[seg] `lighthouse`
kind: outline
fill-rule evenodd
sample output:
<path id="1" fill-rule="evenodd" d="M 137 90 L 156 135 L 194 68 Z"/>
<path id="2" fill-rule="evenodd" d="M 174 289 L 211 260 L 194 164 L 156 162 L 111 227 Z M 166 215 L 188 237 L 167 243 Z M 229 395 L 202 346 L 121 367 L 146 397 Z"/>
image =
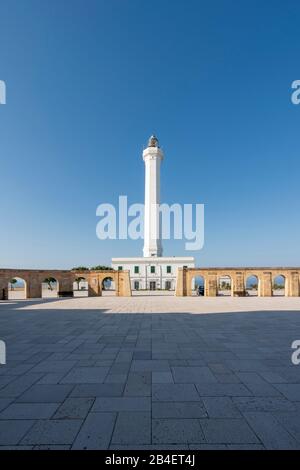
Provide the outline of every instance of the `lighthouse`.
<path id="1" fill-rule="evenodd" d="M 158 140 L 153 134 L 149 139 L 147 148 L 143 152 L 143 158 L 145 165 L 145 193 L 144 216 L 144 240 L 143 257 L 158 257 L 162 256 L 161 229 L 161 223 L 159 210 L 160 204 L 160 166 L 164 156 L 162 150 L 160 149 Z"/>
<path id="2" fill-rule="evenodd" d="M 162 243 L 162 232 L 160 212 L 160 172 L 161 164 L 164 158 L 163 152 L 155 135 L 151 135 L 148 141 L 147 146 L 143 151 L 142 156 L 145 165 L 144 220 L 144 236 L 143 257 L 112 258 L 111 267 L 116 270 L 129 270 L 131 286 L 132 291 L 153 291 L 157 290 L 162 291 L 175 291 L 178 268 L 187 267 L 192 269 L 195 265 L 195 261 L 193 257 L 163 256 Z"/>

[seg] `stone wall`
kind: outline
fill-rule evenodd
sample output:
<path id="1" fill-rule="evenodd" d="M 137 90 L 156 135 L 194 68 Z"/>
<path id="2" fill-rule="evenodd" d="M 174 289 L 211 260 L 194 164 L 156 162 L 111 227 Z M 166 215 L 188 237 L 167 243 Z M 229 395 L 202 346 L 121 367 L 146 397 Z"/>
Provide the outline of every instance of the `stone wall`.
<path id="1" fill-rule="evenodd" d="M 176 296 L 192 296 L 192 282 L 195 277 L 201 276 L 204 280 L 204 296 L 214 297 L 218 295 L 218 280 L 220 277 L 229 276 L 231 280 L 231 296 L 246 296 L 246 281 L 249 276 L 256 276 L 258 280 L 258 296 L 267 297 L 273 295 L 273 282 L 276 277 L 282 275 L 285 279 L 285 283 L 284 296 L 296 297 L 300 295 L 300 268 L 275 267 L 271 268 L 266 268 L 190 268 L 179 268 L 177 277 Z"/>
<path id="2" fill-rule="evenodd" d="M 115 283 L 117 296 L 131 296 L 130 279 L 129 272 L 124 270 L 122 273 L 113 270 L 97 271 L 86 271 L 82 272 L 63 270 L 37 270 L 15 269 L 0 269 L 0 300 L 4 300 L 8 298 L 8 285 L 11 280 L 15 278 L 22 278 L 25 282 L 25 294 L 26 298 L 42 298 L 42 284 L 45 279 L 51 277 L 56 279 L 58 283 L 58 295 L 73 295 L 73 283 L 77 277 L 83 277 L 88 283 L 89 295 L 94 296 L 102 296 L 102 281 L 107 278 L 112 278 Z"/>

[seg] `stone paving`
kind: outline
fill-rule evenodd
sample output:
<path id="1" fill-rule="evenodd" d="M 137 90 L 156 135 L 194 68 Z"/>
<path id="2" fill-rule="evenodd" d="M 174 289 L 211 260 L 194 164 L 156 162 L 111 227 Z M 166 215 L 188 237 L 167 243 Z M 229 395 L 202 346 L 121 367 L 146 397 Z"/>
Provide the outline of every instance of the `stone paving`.
<path id="1" fill-rule="evenodd" d="M 300 449 L 300 367 L 291 363 L 291 342 L 300 338 L 300 298 L 179 298 L 159 296 L 151 297 L 140 295 L 132 298 L 101 297 L 0 302 L 0 338 L 7 343 L 7 365 L 0 365 L 0 449 L 168 449 L 172 450 L 195 449 Z"/>

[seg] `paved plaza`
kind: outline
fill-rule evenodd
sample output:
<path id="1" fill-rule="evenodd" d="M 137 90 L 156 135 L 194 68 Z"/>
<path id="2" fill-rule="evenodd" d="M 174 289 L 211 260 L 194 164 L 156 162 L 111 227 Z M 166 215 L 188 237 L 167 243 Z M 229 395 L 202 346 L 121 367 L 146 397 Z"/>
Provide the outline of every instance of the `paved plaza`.
<path id="1" fill-rule="evenodd" d="M 0 339 L 6 342 L 8 364 L 0 366 L 0 449 L 200 449 L 300 449 L 300 367 L 291 363 L 291 343 L 300 337 L 300 298 L 226 298 L 177 298 L 169 296 L 140 296 L 129 298 L 110 297 L 36 300 L 0 302 Z"/>

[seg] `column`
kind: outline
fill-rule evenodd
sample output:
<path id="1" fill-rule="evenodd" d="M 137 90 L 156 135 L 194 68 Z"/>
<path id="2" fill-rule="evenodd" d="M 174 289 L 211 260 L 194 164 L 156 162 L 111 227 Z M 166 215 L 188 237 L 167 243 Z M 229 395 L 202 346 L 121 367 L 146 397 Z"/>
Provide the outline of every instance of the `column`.
<path id="1" fill-rule="evenodd" d="M 212 297 L 216 297 L 217 295 L 217 275 L 214 273 L 210 274 L 208 273 L 206 285 L 206 295 Z"/>
<path id="2" fill-rule="evenodd" d="M 300 295 L 299 286 L 299 273 L 297 272 L 292 272 L 288 275 L 290 276 L 286 276 L 287 287 L 286 291 L 288 288 L 287 294 L 288 296 L 297 297 Z"/>
<path id="3" fill-rule="evenodd" d="M 236 296 L 245 296 L 245 283 L 244 274 L 241 272 L 236 272 L 234 276 L 232 276 L 232 282 L 231 291 L 231 295 Z"/>
<path id="4" fill-rule="evenodd" d="M 272 273 L 270 272 L 263 272 L 262 277 L 261 275 L 261 280 L 260 285 L 261 283 L 260 295 L 263 297 L 271 297 L 272 295 Z"/>

